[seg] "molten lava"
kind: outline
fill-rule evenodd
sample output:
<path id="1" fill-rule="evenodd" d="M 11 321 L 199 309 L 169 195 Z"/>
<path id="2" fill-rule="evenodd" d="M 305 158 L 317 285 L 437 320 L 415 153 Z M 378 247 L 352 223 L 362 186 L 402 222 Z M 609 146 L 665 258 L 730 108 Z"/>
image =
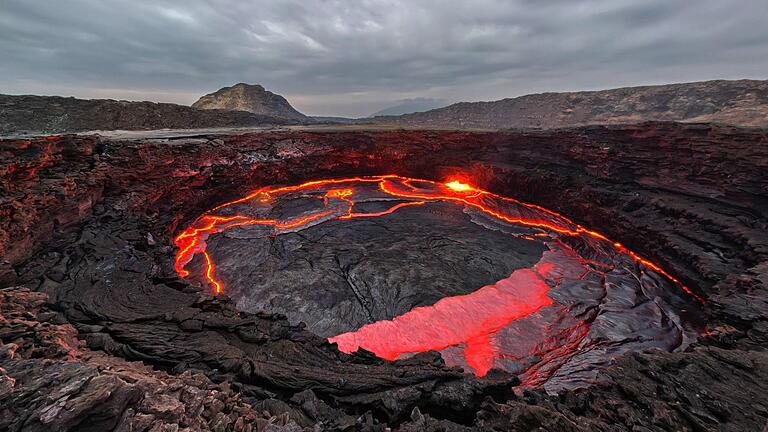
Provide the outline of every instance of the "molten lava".
<path id="1" fill-rule="evenodd" d="M 401 354 L 443 349 L 447 347 L 465 343 L 464 353 L 467 362 L 481 377 L 489 370 L 496 355 L 491 343 L 490 336 L 513 321 L 526 316 L 553 302 L 547 295 L 549 287 L 544 281 L 545 276 L 537 269 L 519 269 L 509 277 L 464 296 L 446 297 L 431 306 L 416 308 L 391 320 L 384 320 L 366 325 L 356 331 L 342 334 L 328 340 L 338 344 L 340 351 L 353 352 L 362 347 L 374 352 L 377 356 L 391 360 L 398 358 Z M 477 321 L 478 315 L 486 318 Z"/>
<path id="2" fill-rule="evenodd" d="M 310 181 L 299 185 L 259 189 L 242 198 L 220 205 L 199 218 L 174 238 L 178 248 L 174 266 L 180 276 L 187 277 L 190 273 L 186 268 L 198 254 L 202 257 L 202 277 L 210 283 L 216 295 L 226 289 L 226 275 L 218 274 L 215 262 L 206 250 L 206 241 L 213 235 L 238 227 L 260 227 L 273 236 L 296 231 L 331 220 L 380 217 L 391 214 L 403 208 L 438 202 L 453 203 L 478 212 L 493 220 L 506 224 L 529 227 L 537 231 L 533 236 L 575 236 L 588 238 L 604 247 L 629 256 L 646 268 L 666 277 L 699 301 L 703 301 L 657 265 L 627 249 L 619 243 L 610 241 L 600 233 L 585 228 L 550 210 L 491 193 L 457 180 L 442 183 L 393 175 Z M 514 322 L 530 316 L 552 304 L 549 280 L 556 280 L 569 270 L 573 279 L 583 277 L 581 266 L 575 270 L 557 268 L 550 260 L 553 252 L 548 252 L 534 268 L 516 270 L 510 276 L 468 294 L 443 298 L 431 306 L 417 307 L 390 320 L 381 320 L 331 338 L 344 353 L 364 348 L 385 359 L 395 359 L 405 354 L 462 346 L 465 362 L 479 375 L 484 375 L 503 354 L 499 352 L 496 334 Z M 317 200 L 318 208 L 285 220 L 243 210 L 250 202 L 267 204 L 289 194 L 306 199 Z M 382 212 L 356 212 L 357 197 L 363 187 L 374 188 L 387 200 L 397 201 Z M 575 347 L 586 333 L 586 325 L 580 325 L 568 343 Z M 545 352 L 543 347 L 533 347 L 532 353 Z M 533 382 L 537 379 L 534 372 L 528 372 Z M 557 353 L 557 346 L 546 348 Z"/>
<path id="3" fill-rule="evenodd" d="M 456 180 L 446 182 L 446 186 L 453 190 L 458 192 L 462 192 L 474 190 L 470 185 L 461 182 Z"/>

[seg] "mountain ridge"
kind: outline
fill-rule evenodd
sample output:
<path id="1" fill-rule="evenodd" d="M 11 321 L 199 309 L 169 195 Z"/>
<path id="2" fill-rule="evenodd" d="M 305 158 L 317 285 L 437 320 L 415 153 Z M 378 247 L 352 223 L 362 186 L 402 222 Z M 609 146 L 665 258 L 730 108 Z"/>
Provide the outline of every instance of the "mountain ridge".
<path id="1" fill-rule="evenodd" d="M 220 110 L 200 110 L 189 106 L 166 103 L 124 101 L 109 99 L 79 99 L 74 97 L 0 94 L 0 133 L 25 132 L 63 133 L 102 130 L 132 130 L 187 129 L 231 127 L 255 127 L 304 123 L 302 121 L 240 111 Z"/>
<path id="2" fill-rule="evenodd" d="M 480 129 L 531 128 L 547 129 L 595 124 L 618 124 L 650 121 L 710 122 L 749 126 L 768 127 L 768 80 L 712 80 L 697 82 L 628 87 L 603 90 L 572 92 L 549 92 L 532 94 L 492 101 L 474 102 L 461 102 L 429 111 L 398 116 L 379 117 L 372 119 L 372 123 L 412 126 L 474 128 Z"/>

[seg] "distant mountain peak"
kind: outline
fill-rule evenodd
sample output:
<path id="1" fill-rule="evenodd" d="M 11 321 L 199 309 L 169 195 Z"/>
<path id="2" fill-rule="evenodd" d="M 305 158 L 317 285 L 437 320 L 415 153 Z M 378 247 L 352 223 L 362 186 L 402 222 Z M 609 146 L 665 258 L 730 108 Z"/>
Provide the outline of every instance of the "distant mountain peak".
<path id="1" fill-rule="evenodd" d="M 375 112 L 368 117 L 385 116 L 393 116 L 427 111 L 445 106 L 449 103 L 442 99 L 437 99 L 420 97 L 418 98 L 405 99 L 398 101 L 394 106 Z"/>
<path id="2" fill-rule="evenodd" d="M 229 87 L 225 87 L 219 90 L 219 91 L 227 89 L 243 88 L 250 89 L 258 90 L 267 92 L 263 86 L 259 84 L 250 84 L 241 82 Z"/>
<path id="3" fill-rule="evenodd" d="M 290 104 L 284 97 L 266 90 L 263 86 L 256 84 L 240 83 L 222 88 L 213 93 L 203 96 L 191 106 L 195 109 L 220 109 L 251 112 L 252 113 L 290 119 L 304 120 L 306 116 L 295 109 Z"/>

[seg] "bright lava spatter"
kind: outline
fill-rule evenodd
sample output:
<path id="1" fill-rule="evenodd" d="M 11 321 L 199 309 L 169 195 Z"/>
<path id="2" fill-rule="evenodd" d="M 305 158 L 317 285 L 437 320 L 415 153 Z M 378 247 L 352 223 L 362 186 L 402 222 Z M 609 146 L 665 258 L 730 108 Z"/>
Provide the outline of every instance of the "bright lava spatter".
<path id="1" fill-rule="evenodd" d="M 392 175 L 309 181 L 299 185 L 259 189 L 242 198 L 225 203 L 205 214 L 174 238 L 178 249 L 175 259 L 175 269 L 182 278 L 191 275 L 185 268 L 198 253 L 204 258 L 203 275 L 217 295 L 225 289 L 225 285 L 216 273 L 216 263 L 206 251 L 206 241 L 209 236 L 235 227 L 259 225 L 272 228 L 273 236 L 296 230 L 324 221 L 334 219 L 344 220 L 366 217 L 377 217 L 390 214 L 404 207 L 422 205 L 429 202 L 450 202 L 472 208 L 500 221 L 553 231 L 564 236 L 587 236 L 609 243 L 617 252 L 626 254 L 653 271 L 665 276 L 700 302 L 705 301 L 657 265 L 595 231 L 584 228 L 564 216 L 541 207 L 491 193 L 457 180 L 451 180 L 444 183 Z M 547 294 L 549 287 L 544 282 L 551 265 L 543 260 L 533 268 L 516 270 L 510 277 L 466 295 L 443 298 L 432 306 L 417 308 L 393 319 L 368 324 L 357 330 L 330 338 L 343 352 L 354 352 L 361 346 L 386 359 L 394 359 L 404 353 L 437 350 L 460 343 L 465 344 L 465 358 L 477 375 L 484 375 L 491 366 L 495 354 L 487 336 L 513 321 L 528 315 L 552 303 Z M 265 204 L 282 195 L 295 192 L 305 193 L 322 199 L 325 209 L 294 219 L 284 220 L 255 218 L 241 214 L 225 215 L 215 213 L 234 205 L 254 200 Z M 355 213 L 355 185 L 376 185 L 379 191 L 390 197 L 403 201 L 381 212 L 369 213 Z M 462 308 L 479 308 L 488 316 L 486 320 L 461 322 L 453 312 Z M 521 212 L 511 214 L 493 205 L 494 200 L 508 201 L 543 217 L 534 218 Z M 400 342 L 397 333 L 409 335 Z M 447 319 L 451 327 L 438 325 Z"/>

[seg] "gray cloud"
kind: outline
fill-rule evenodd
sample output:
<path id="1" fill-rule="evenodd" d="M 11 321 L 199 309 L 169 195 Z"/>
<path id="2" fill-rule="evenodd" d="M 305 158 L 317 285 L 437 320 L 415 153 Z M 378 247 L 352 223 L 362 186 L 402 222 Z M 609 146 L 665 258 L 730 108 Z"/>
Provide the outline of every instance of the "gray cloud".
<path id="1" fill-rule="evenodd" d="M 401 0 L 202 1 L 114 0 L 3 0 L 0 11 L 0 92 L 53 94 L 191 103 L 200 95 L 237 82 L 259 83 L 287 97 L 299 109 L 314 115 L 366 115 L 406 98 L 425 97 L 453 100 L 491 100 L 533 92 L 607 88 L 618 86 L 723 78 L 767 78 L 768 64 L 768 3 L 764 0 L 584 0 L 481 0 L 461 2 Z"/>

